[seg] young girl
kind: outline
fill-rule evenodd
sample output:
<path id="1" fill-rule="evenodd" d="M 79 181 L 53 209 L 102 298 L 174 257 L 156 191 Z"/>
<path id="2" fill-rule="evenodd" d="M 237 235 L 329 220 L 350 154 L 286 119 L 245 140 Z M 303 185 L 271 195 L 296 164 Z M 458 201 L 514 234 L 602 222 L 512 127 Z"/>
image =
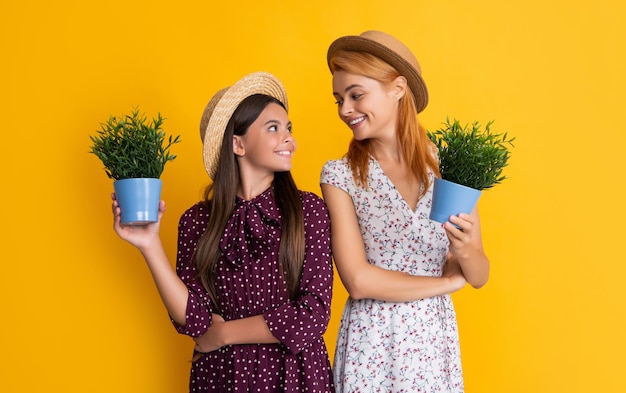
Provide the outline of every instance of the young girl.
<path id="1" fill-rule="evenodd" d="M 408 48 L 392 36 L 378 31 L 369 31 L 357 36 L 345 36 L 333 42 L 328 51 L 328 62 L 332 75 L 333 94 L 337 102 L 339 116 L 353 132 L 353 138 L 344 158 L 327 162 L 321 173 L 322 190 L 332 221 L 332 249 L 336 267 L 349 295 L 341 322 L 334 364 L 336 392 L 386 391 L 391 392 L 460 392 L 464 391 L 456 317 L 450 294 L 460 289 L 468 282 L 475 287 L 483 286 L 488 279 L 489 263 L 483 249 L 478 211 L 453 217 L 443 225 L 429 220 L 433 179 L 439 174 L 435 148 L 417 121 L 417 114 L 426 107 L 428 95 L 418 62 Z"/>
<path id="2" fill-rule="evenodd" d="M 190 380 L 190 392 L 331 392 L 333 385 L 328 354 L 322 336 L 329 322 L 333 277 L 331 261 L 329 217 L 324 202 L 314 194 L 297 190 L 290 171 L 296 145 L 287 113 L 287 97 L 281 82 L 268 73 L 253 73 L 215 94 L 206 107 L 200 124 L 205 168 L 213 182 L 205 191 L 205 200 L 189 208 L 180 218 L 176 273 L 172 268 L 165 254 L 159 235 L 159 225 L 166 206 L 161 201 L 159 222 L 145 226 L 120 226 L 120 209 L 113 194 L 114 228 L 118 235 L 141 251 L 152 274 L 160 295 L 177 330 L 194 338 L 196 345 Z"/>

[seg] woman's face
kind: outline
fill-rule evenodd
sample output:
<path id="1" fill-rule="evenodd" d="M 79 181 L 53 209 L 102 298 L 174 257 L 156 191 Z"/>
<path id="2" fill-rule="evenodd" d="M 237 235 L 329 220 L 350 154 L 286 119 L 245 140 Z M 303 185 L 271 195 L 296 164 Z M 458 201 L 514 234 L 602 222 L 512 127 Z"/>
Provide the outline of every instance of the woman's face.
<path id="1" fill-rule="evenodd" d="M 397 122 L 399 94 L 397 89 L 386 89 L 384 85 L 375 79 L 349 73 L 345 71 L 336 71 L 333 76 L 333 95 L 337 101 L 339 118 L 345 122 L 352 131 L 355 139 L 360 140 L 372 138 L 382 138 L 394 136 Z"/>
<path id="2" fill-rule="evenodd" d="M 250 126 L 244 136 L 234 136 L 234 152 L 238 156 L 240 168 L 258 176 L 263 176 L 277 172 L 289 171 L 292 166 L 292 157 L 297 145 L 292 133 L 292 125 L 284 108 L 277 104 L 269 103 L 259 116 Z"/>

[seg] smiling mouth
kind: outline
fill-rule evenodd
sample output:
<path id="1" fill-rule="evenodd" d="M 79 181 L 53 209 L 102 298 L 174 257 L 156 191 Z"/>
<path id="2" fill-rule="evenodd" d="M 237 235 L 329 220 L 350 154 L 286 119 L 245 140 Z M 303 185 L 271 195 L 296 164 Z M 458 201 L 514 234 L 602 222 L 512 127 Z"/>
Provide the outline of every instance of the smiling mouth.
<path id="1" fill-rule="evenodd" d="M 364 116 L 351 120 L 347 123 L 351 126 L 353 126 L 360 123 L 360 122 L 364 121 L 366 117 Z"/>
<path id="2" fill-rule="evenodd" d="M 294 154 L 293 153 L 292 151 L 280 151 L 276 152 L 276 154 L 281 156 L 290 157 Z"/>

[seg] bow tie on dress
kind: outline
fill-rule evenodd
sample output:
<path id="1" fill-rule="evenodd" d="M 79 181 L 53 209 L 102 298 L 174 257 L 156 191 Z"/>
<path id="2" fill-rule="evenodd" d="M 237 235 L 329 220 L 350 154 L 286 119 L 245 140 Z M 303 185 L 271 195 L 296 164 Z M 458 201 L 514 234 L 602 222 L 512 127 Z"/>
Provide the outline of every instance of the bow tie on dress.
<path id="1" fill-rule="evenodd" d="M 226 226 L 226 230 L 220 241 L 220 247 L 225 258 L 235 266 L 242 264 L 246 260 L 256 260 L 259 247 L 255 245 L 267 245 L 276 242 L 280 232 L 281 225 L 279 212 L 277 207 L 270 209 L 267 208 L 268 202 L 261 196 L 249 201 L 238 200 L 233 213 Z M 264 250 L 268 247 L 262 247 Z"/>

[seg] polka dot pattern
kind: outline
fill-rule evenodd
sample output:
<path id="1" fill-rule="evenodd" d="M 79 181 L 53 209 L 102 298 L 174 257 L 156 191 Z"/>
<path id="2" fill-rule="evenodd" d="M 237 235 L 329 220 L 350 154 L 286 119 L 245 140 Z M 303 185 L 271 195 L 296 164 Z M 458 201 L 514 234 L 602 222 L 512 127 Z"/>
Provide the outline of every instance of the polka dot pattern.
<path id="1" fill-rule="evenodd" d="M 289 299 L 284 279 L 279 274 L 278 252 L 281 234 L 281 216 L 270 188 L 260 195 L 249 201 L 238 198 L 234 212 L 220 241 L 222 256 L 217 265 L 217 286 L 223 318 L 231 320 L 262 314 L 272 334 L 280 340 L 280 344 L 232 345 L 204 355 L 191 365 L 190 392 L 333 392 L 334 388 L 327 350 L 322 336 L 329 322 L 333 280 L 330 246 L 330 225 L 326 205 L 317 195 L 301 191 L 305 226 L 305 256 L 298 297 L 293 301 Z M 189 291 L 186 326 L 174 325 L 180 333 L 196 337 L 200 336 L 210 327 L 212 308 L 206 292 L 197 277 L 197 270 L 192 260 L 194 250 L 207 225 L 209 212 L 207 207 L 199 203 L 187 210 L 180 218 L 177 263 L 177 273 L 186 284 Z"/>

